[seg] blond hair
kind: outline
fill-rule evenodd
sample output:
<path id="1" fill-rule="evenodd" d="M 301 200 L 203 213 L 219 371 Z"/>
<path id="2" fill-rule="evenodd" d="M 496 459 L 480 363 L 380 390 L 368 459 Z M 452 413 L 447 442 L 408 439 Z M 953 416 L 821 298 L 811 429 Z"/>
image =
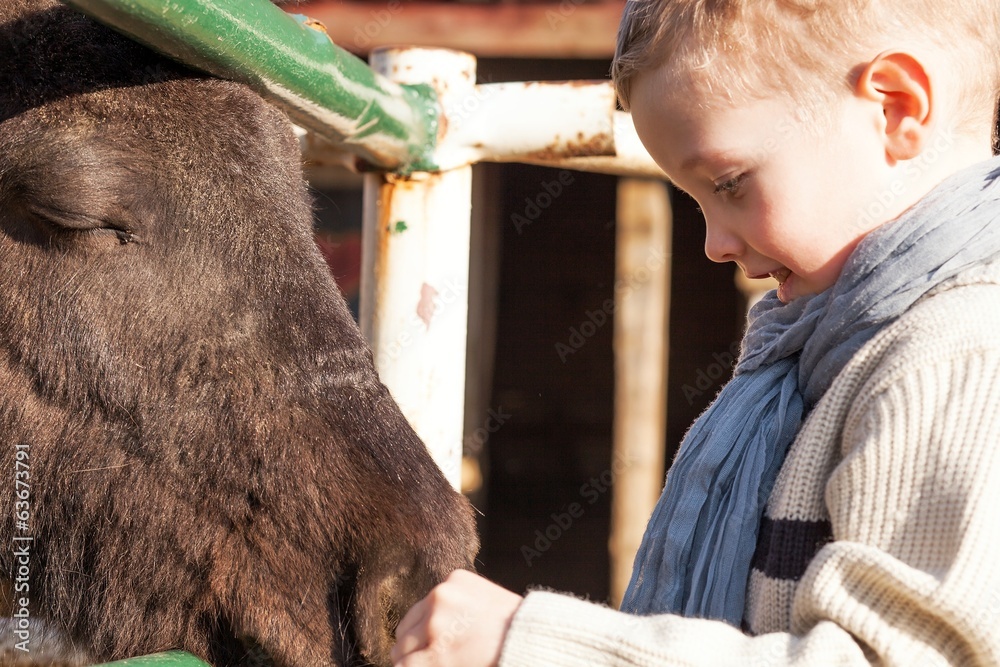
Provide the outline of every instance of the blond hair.
<path id="1" fill-rule="evenodd" d="M 628 0 L 619 28 L 616 52 L 612 65 L 612 77 L 623 108 L 629 109 L 631 85 L 636 75 L 667 64 L 679 84 L 694 83 L 711 96 L 731 102 L 753 100 L 784 91 L 799 102 L 821 104 L 839 92 L 848 91 L 863 64 L 885 49 L 911 45 L 935 50 L 948 60 L 960 92 L 953 106 L 980 123 L 987 113 L 994 121 L 1000 89 L 1000 0 Z"/>

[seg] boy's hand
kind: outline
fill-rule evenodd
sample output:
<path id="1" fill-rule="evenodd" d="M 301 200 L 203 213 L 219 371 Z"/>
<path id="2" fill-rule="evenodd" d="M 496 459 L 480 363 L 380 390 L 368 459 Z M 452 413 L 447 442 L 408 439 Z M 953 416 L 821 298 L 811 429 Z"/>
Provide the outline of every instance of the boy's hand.
<path id="1" fill-rule="evenodd" d="M 505 636 L 522 597 L 503 588 L 471 572 L 460 570 L 454 572 L 423 599 L 412 607 L 400 623 L 396 632 L 397 642 L 391 653 L 394 667 L 492 667 L 497 665 Z"/>

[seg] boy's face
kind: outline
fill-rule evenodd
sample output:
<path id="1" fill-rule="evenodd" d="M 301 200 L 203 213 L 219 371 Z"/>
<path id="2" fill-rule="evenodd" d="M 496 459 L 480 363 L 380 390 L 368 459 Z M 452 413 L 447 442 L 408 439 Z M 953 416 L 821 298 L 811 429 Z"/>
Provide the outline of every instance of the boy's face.
<path id="1" fill-rule="evenodd" d="M 632 87 L 632 115 L 639 138 L 654 159 L 677 186 L 689 193 L 699 204 L 707 222 L 705 253 L 715 262 L 735 261 L 750 279 L 774 277 L 781 283 L 777 294 L 783 302 L 825 290 L 836 281 L 849 254 L 866 233 L 891 217 L 892 202 L 883 201 L 889 195 L 887 159 L 870 103 L 848 96 L 836 102 L 820 132 L 812 132 L 792 101 L 783 97 L 750 102 L 739 107 L 717 103 L 705 109 L 693 86 L 679 92 L 666 72 L 656 70 L 639 75 Z"/>

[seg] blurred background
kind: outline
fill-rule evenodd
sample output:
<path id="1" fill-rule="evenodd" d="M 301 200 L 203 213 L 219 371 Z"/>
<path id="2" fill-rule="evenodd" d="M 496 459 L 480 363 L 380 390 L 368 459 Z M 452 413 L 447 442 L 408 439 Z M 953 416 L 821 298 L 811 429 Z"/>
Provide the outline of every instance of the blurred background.
<path id="1" fill-rule="evenodd" d="M 613 451 L 615 402 L 614 314 L 605 306 L 622 293 L 616 286 L 616 244 L 620 243 L 621 186 L 619 177 L 521 164 L 476 164 L 474 180 L 463 487 L 481 513 L 478 571 L 517 592 L 540 585 L 612 603 L 609 549 L 612 498 L 623 491 Z M 478 56 L 478 82 L 607 79 L 623 1 L 477 2 L 425 2 L 415 0 L 304 2 L 285 9 L 323 21 L 334 42 L 364 58 L 372 48 L 388 45 L 419 45 L 459 49 Z M 657 405 L 663 419 L 662 454 L 669 461 L 685 431 L 729 376 L 742 329 L 747 298 L 736 283 L 732 266 L 712 264 L 703 254 L 703 222 L 692 199 L 670 190 L 668 229 L 669 274 L 664 287 L 670 319 L 663 342 L 667 366 L 667 385 Z M 342 169 L 307 165 L 317 209 L 316 237 L 343 292 L 357 313 L 361 255 L 362 177 Z"/>

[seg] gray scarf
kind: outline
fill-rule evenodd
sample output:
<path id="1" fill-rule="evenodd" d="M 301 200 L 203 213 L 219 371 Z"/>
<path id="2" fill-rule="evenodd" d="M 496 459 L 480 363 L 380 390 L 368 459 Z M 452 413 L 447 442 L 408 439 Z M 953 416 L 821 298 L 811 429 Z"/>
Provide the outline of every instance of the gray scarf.
<path id="1" fill-rule="evenodd" d="M 806 412 L 820 399 L 846 364 L 882 327 L 899 317 L 929 290 L 969 268 L 1000 257 L 1000 158 L 995 158 L 951 176 L 900 217 L 868 234 L 849 257 L 837 282 L 823 293 L 782 304 L 773 291 L 752 309 L 734 377 L 687 433 L 644 535 L 622 606 L 623 611 L 642 614 L 669 613 L 723 620 L 738 626 L 743 617 L 749 569 L 764 508 L 788 449 L 797 434 Z"/>

